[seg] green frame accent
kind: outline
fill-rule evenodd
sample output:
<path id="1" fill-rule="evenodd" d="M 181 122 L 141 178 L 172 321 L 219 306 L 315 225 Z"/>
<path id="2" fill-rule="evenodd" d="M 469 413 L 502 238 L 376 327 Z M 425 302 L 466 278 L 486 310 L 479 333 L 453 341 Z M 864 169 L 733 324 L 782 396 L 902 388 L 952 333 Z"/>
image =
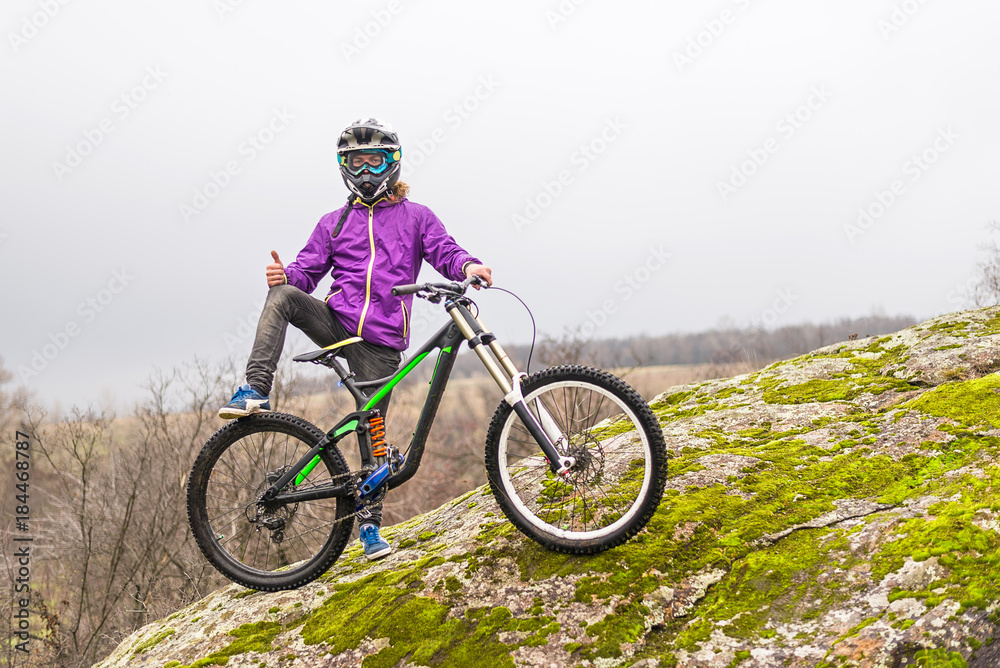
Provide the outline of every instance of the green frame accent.
<path id="1" fill-rule="evenodd" d="M 434 383 L 434 376 L 438 375 L 438 367 L 441 366 L 441 358 L 444 357 L 445 353 L 451 354 L 451 346 L 447 346 L 442 348 L 437 357 L 437 361 L 434 362 L 434 371 L 431 375 L 431 382 Z"/>
<path id="2" fill-rule="evenodd" d="M 402 369 L 395 374 L 389 382 L 380 389 L 376 394 L 372 396 L 361 410 L 370 410 L 387 394 L 429 354 L 429 350 L 415 357 Z"/>
<path id="3" fill-rule="evenodd" d="M 370 410 L 404 378 L 426 358 L 430 351 L 425 351 L 412 359 L 404 368 L 400 370 L 374 395 L 368 401 L 361 410 Z M 320 458 L 317 454 L 295 477 L 294 485 L 300 485 L 320 462 Z M 354 431 L 359 423 L 355 420 L 344 425 L 332 435 L 335 440 L 347 432 Z M 443 347 L 438 356 L 434 371 L 435 376 L 442 354 L 452 352 L 452 346 Z"/>
<path id="4" fill-rule="evenodd" d="M 320 462 L 320 456 L 318 454 L 298 473 L 293 484 L 297 485 L 301 484 L 309 474 Z M 357 428 L 358 424 L 358 420 L 354 420 L 344 425 L 333 434 L 335 439 Z"/>
<path id="5" fill-rule="evenodd" d="M 419 467 L 427 437 L 454 363 L 455 349 L 465 340 L 460 331 L 452 322 L 445 325 L 415 353 L 413 359 L 391 377 L 363 383 L 358 387 L 347 372 L 335 364 L 331 365 L 341 376 L 343 384 L 350 392 L 361 407 L 355 412 L 355 418 L 345 417 L 348 421 L 328 434 L 331 443 L 337 443 L 343 435 L 352 431 L 358 431 L 364 414 L 369 411 L 434 350 L 439 350 L 431 379 L 430 387 L 407 450 L 408 454 L 401 468 L 389 477 L 388 489 L 395 488 L 413 477 Z M 305 461 L 307 455 L 288 472 L 270 487 L 280 500 L 283 495 L 279 490 L 293 482 L 296 486 L 302 484 L 319 463 L 321 457 L 317 454 L 310 461 Z M 387 380 L 370 399 L 365 397 L 363 388 L 374 386 L 383 380 Z M 311 498 L 329 498 L 321 495 L 316 496 L 305 492 Z M 364 445 L 359 441 L 362 453 L 364 460 Z M 466 319 L 471 321 L 472 317 L 465 311 Z M 297 492 L 290 492 L 289 496 L 295 496 Z"/>

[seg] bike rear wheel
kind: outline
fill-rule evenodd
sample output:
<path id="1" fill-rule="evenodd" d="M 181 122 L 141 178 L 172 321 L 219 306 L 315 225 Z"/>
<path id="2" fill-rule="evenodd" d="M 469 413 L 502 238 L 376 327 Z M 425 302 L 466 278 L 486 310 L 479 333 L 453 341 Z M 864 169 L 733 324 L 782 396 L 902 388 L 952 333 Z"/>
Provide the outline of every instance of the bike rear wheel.
<path id="1" fill-rule="evenodd" d="M 295 416 L 272 412 L 263 412 L 232 421 L 213 435 L 205 445 L 193 465 L 187 489 L 187 505 L 189 521 L 198 546 L 213 566 L 229 579 L 248 588 L 269 591 L 297 588 L 317 578 L 335 562 L 347 544 L 353 527 L 354 503 L 346 497 L 309 501 L 269 508 L 260 508 L 257 503 L 265 490 L 325 436 L 317 427 Z M 290 484 L 285 491 L 348 481 L 349 469 L 335 444 L 321 451 L 320 462 L 300 485 Z"/>
<path id="2" fill-rule="evenodd" d="M 622 544 L 641 530 L 652 516 L 661 500 L 667 474 L 667 459 L 665 443 L 657 419 L 643 399 L 622 380 L 606 372 L 582 366 L 560 366 L 536 373 L 522 381 L 522 392 L 529 409 L 537 420 L 543 408 L 567 441 L 556 449 L 577 460 L 566 476 L 556 477 L 541 449 L 506 402 L 499 404 L 487 435 L 486 466 L 491 488 L 500 508 L 518 529 L 548 549 L 579 554 L 594 553 Z"/>

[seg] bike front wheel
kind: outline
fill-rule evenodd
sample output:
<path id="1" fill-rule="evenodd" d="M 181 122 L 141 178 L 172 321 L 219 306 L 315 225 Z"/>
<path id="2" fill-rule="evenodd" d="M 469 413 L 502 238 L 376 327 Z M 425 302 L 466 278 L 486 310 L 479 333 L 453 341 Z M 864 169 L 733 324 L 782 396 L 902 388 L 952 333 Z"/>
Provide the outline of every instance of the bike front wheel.
<path id="1" fill-rule="evenodd" d="M 645 401 L 624 381 L 606 372 L 576 365 L 550 368 L 527 377 L 521 384 L 526 405 L 537 420 L 562 436 L 557 448 L 562 455 L 573 457 L 576 462 L 564 476 L 555 476 L 539 446 L 506 401 L 497 408 L 488 432 L 486 448 L 486 468 L 494 496 L 506 516 L 518 529 L 548 549 L 578 554 L 594 553 L 622 544 L 641 530 L 652 516 L 661 500 L 667 474 L 666 446 L 657 419 Z"/>
<path id="2" fill-rule="evenodd" d="M 211 437 L 198 456 L 193 466 L 187 488 L 187 506 L 189 521 L 197 544 L 210 563 L 229 579 L 246 587 L 263 591 L 273 591 L 298 588 L 322 575 L 340 556 L 352 533 L 354 507 L 350 499 L 338 497 L 270 507 L 257 504 L 264 492 L 325 436 L 317 427 L 295 416 L 273 412 L 262 412 L 230 422 Z M 299 485 L 291 482 L 285 491 L 341 483 L 349 479 L 349 470 L 339 450 L 332 444 L 320 452 L 320 462 Z"/>

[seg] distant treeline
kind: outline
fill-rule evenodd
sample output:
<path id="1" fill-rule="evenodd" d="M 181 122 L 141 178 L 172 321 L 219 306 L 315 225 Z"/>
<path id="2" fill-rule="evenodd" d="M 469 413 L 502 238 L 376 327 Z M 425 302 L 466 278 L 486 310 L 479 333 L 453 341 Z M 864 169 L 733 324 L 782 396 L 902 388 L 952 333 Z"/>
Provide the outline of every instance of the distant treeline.
<path id="1" fill-rule="evenodd" d="M 686 364 L 705 364 L 760 363 L 789 358 L 854 337 L 859 338 L 888 334 L 914 325 L 917 321 L 913 317 L 873 315 L 859 318 L 843 318 L 831 323 L 790 325 L 775 330 L 753 329 L 715 329 L 698 333 L 682 333 L 657 336 L 640 336 L 617 339 L 585 340 L 573 333 L 564 334 L 561 338 L 545 337 L 537 342 L 533 356 L 532 368 L 562 363 L 582 363 L 604 368 Z M 483 373 L 483 367 L 474 355 L 463 354 L 457 361 L 455 372 L 456 376 L 469 376 Z M 505 350 L 522 367 L 529 350 L 529 345 L 504 345 Z"/>

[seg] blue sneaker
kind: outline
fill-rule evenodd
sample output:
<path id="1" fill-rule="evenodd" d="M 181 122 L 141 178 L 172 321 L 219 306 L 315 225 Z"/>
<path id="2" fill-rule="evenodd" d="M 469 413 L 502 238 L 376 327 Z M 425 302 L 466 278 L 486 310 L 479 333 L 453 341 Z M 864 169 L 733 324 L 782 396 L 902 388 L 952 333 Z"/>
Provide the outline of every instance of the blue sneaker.
<path id="1" fill-rule="evenodd" d="M 391 553 L 392 547 L 379 535 L 379 528 L 373 524 L 364 524 L 359 527 L 360 541 L 364 549 L 365 555 L 369 560 L 375 560 L 386 556 Z"/>
<path id="2" fill-rule="evenodd" d="M 271 409 L 268 397 L 260 393 L 249 385 L 242 385 L 236 392 L 230 402 L 219 410 L 218 415 L 224 419 L 232 419 L 242 417 L 260 411 L 266 411 Z"/>

